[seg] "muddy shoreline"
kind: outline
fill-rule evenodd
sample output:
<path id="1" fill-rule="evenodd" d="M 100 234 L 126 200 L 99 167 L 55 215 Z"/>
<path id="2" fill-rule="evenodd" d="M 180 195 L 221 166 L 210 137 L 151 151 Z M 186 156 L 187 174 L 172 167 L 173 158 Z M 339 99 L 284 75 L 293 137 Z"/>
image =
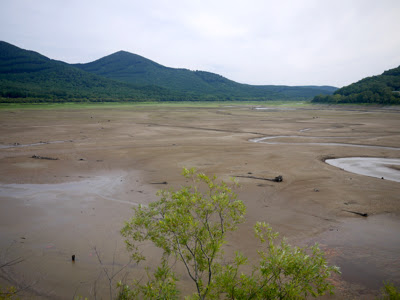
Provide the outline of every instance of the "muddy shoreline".
<path id="1" fill-rule="evenodd" d="M 252 237 L 252 227 L 256 221 L 267 221 L 293 244 L 302 245 L 319 241 L 332 262 L 343 266 L 343 276 L 335 279 L 337 295 L 325 299 L 373 299 L 379 291 L 378 283 L 383 278 L 400 284 L 400 273 L 389 266 L 399 262 L 386 260 L 385 250 L 370 251 L 373 239 L 354 250 L 349 242 L 339 245 L 335 242 L 345 236 L 351 240 L 351 228 L 363 228 L 355 223 L 361 218 L 345 211 L 364 211 L 368 213 L 372 229 L 375 223 L 388 224 L 378 229 L 389 237 L 400 233 L 395 225 L 400 215 L 400 183 L 345 172 L 322 161 L 322 157 L 347 157 L 354 156 L 399 158 L 400 139 L 399 112 L 365 107 L 348 109 L 318 106 L 312 109 L 272 109 L 256 110 L 247 105 L 225 107 L 129 107 L 110 109 L 53 110 L 51 114 L 46 110 L 32 110 L 0 111 L 0 145 L 15 145 L 15 147 L 0 147 L 0 241 L 3 254 L 25 258 L 23 262 L 15 266 L 0 278 L 1 283 L 24 281 L 28 284 L 38 279 L 27 294 L 38 299 L 47 298 L 71 299 L 74 294 L 93 298 L 95 285 L 98 293 L 107 293 L 107 281 L 93 249 L 98 249 L 105 265 L 111 270 L 124 265 L 128 259 L 119 231 L 131 214 L 130 207 L 138 203 L 148 203 L 157 199 L 155 192 L 161 188 L 181 187 L 186 182 L 180 175 L 182 167 L 193 167 L 226 180 L 231 176 L 252 176 L 258 178 L 273 178 L 278 175 L 283 175 L 283 182 L 271 182 L 241 177 L 237 193 L 247 206 L 247 221 L 230 237 L 227 248 L 240 250 L 256 261 L 257 242 Z M 365 264 L 373 263 L 377 274 L 372 282 L 366 281 L 361 272 L 354 271 L 362 265 L 364 259 Z M 264 136 L 285 136 L 273 144 L 248 142 L 247 140 Z M 131 265 L 126 269 L 131 276 L 142 276 L 142 266 Z M 329 143 L 332 138 L 339 143 L 370 145 L 375 148 L 343 146 Z M 318 142 L 329 142 L 325 145 L 306 145 L 314 137 L 323 137 Z M 34 155 L 40 157 L 59 158 L 56 160 L 34 159 Z M 352 252 L 353 265 L 344 258 Z M 76 264 L 71 264 L 71 254 L 76 254 Z M 156 257 L 158 252 L 148 249 L 150 256 Z M 185 277 L 181 283 L 184 287 L 189 279 Z M 304 144 L 296 138 L 303 135 Z M 149 259 L 150 267 L 157 261 Z M 390 245 L 391 250 L 396 250 L 397 245 Z M 375 243 L 385 244 L 381 239 Z"/>

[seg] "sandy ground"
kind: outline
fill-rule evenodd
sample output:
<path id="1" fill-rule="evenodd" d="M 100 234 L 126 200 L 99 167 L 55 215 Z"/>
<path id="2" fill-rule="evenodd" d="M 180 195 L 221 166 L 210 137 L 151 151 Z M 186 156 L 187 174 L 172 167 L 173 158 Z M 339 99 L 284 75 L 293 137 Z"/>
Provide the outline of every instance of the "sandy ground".
<path id="1" fill-rule="evenodd" d="M 350 173 L 324 163 L 326 157 L 373 157 L 400 158 L 400 111 L 395 109 L 352 107 L 308 106 L 296 109 L 276 106 L 271 109 L 257 110 L 250 106 L 190 107 L 180 106 L 167 107 L 145 106 L 125 106 L 110 108 L 41 110 L 37 109 L 0 110 L 0 260 L 5 261 L 21 257 L 23 262 L 1 270 L 0 284 L 17 284 L 31 286 L 22 294 L 32 299 L 70 299 L 77 295 L 107 299 L 109 295 L 108 284 L 112 275 L 123 268 L 112 280 L 113 285 L 122 273 L 135 277 L 143 276 L 143 267 L 132 264 L 124 266 L 129 261 L 119 231 L 132 213 L 130 207 L 156 200 L 156 191 L 161 188 L 179 188 L 186 181 L 180 174 L 182 167 L 195 167 L 208 174 L 215 174 L 225 180 L 232 176 L 249 176 L 271 178 L 282 174 L 284 181 L 279 183 L 241 177 L 237 193 L 247 206 L 247 221 L 229 239 L 227 249 L 241 250 L 255 262 L 258 244 L 253 237 L 252 228 L 256 221 L 266 221 L 295 245 L 308 245 L 318 241 L 331 262 L 342 266 L 343 276 L 333 278 L 337 288 L 336 295 L 326 299 L 375 299 L 383 280 L 390 280 L 400 285 L 400 220 L 400 183 Z M 275 139 L 276 144 L 255 143 L 248 140 L 265 136 L 287 136 Z M 318 145 L 318 143 L 339 143 L 391 147 L 386 148 L 365 148 L 334 145 Z M 157 250 L 147 248 L 150 266 L 156 265 Z M 33 155 L 54 158 L 59 160 L 33 159 Z M 185 276 L 181 283 L 188 290 L 189 280 Z M 367 219 L 349 211 L 368 213 Z M 71 262 L 71 254 L 77 255 L 76 263 Z"/>

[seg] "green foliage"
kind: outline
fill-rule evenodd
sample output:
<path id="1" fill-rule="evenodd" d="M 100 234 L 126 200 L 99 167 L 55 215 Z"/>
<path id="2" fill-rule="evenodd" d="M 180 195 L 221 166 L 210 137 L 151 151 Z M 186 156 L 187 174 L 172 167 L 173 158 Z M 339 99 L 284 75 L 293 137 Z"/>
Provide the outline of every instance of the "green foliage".
<path id="1" fill-rule="evenodd" d="M 225 182 L 218 182 L 215 176 L 211 178 L 202 173 L 197 173 L 195 169 L 183 169 L 183 176 L 192 179 L 192 185 L 183 187 L 177 191 L 159 191 L 160 200 L 152 203 L 148 207 L 140 206 L 135 209 L 134 216 L 125 225 L 121 232 L 126 239 L 126 245 L 137 263 L 146 259 L 140 250 L 140 245 L 146 241 L 151 241 L 154 245 L 162 250 L 161 264 L 153 275 L 148 275 L 149 280 L 145 285 L 135 281 L 132 287 L 121 284 L 119 299 L 176 299 L 179 294 L 175 285 L 177 278 L 172 269 L 176 261 L 182 263 L 195 286 L 196 293 L 185 299 L 284 299 L 305 299 L 309 295 L 316 297 L 332 291 L 334 287 L 328 280 L 332 272 L 339 272 L 337 267 L 328 266 L 318 245 L 308 248 L 292 247 L 283 239 L 278 246 L 274 243 L 279 234 L 273 232 L 270 226 L 265 223 L 256 223 L 255 234 L 262 244 L 266 244 L 266 250 L 259 251 L 260 261 L 250 274 L 244 274 L 241 269 L 247 262 L 247 258 L 237 252 L 233 263 L 223 264 L 223 249 L 227 233 L 236 230 L 237 226 L 244 221 L 245 207 L 232 190 Z"/>
<path id="2" fill-rule="evenodd" d="M 274 233 L 269 225 L 263 222 L 258 222 L 254 228 L 256 236 L 262 244 L 266 244 L 266 250 L 258 251 L 260 258 L 259 265 L 253 267 L 253 272 L 249 275 L 242 273 L 239 276 L 240 266 L 245 264 L 247 260 L 241 254 L 237 253 L 233 264 L 225 266 L 218 274 L 215 284 L 219 294 L 223 294 L 229 299 L 305 299 L 310 295 L 314 297 L 321 296 L 328 292 L 333 294 L 333 286 L 328 280 L 332 272 L 339 273 L 338 267 L 328 266 L 322 252 L 319 248 L 317 244 L 310 248 L 304 248 L 292 247 L 283 239 L 278 246 L 275 241 L 278 237 L 278 233 Z"/>
<path id="3" fill-rule="evenodd" d="M 311 86 L 301 87 L 273 86 L 255 86 L 240 84 L 213 73 L 183 69 L 168 68 L 137 55 L 121 51 L 87 64 L 78 64 L 72 65 L 50 59 L 38 53 L 21 49 L 5 42 L 0 41 L 0 102 L 10 103 L 71 102 L 120 102 L 127 101 L 131 102 L 144 101 L 189 101 L 268 100 L 284 99 L 293 100 L 307 100 L 319 94 L 329 94 L 333 92 L 332 88 Z"/>
<path id="4" fill-rule="evenodd" d="M 321 94 L 330 94 L 337 89 L 333 87 L 305 86 L 299 86 L 295 87 L 285 86 L 275 86 L 271 85 L 263 86 L 258 86 L 241 84 L 228 79 L 220 75 L 209 72 L 201 71 L 193 71 L 186 69 L 182 69 L 168 68 L 138 55 L 123 51 L 115 53 L 90 63 L 74 65 L 80 69 L 115 80 L 138 85 L 154 85 L 169 89 L 177 92 L 184 93 L 188 101 L 192 98 L 196 99 L 213 101 L 218 100 L 274 100 L 278 99 L 301 100 L 310 99 L 316 95 Z"/>
<path id="5" fill-rule="evenodd" d="M 0 300 L 15 300 L 19 299 L 17 296 L 17 291 L 16 287 L 12 286 L 10 286 L 6 288 L 1 288 L 0 286 Z"/>
<path id="6" fill-rule="evenodd" d="M 148 280 L 146 284 L 141 285 L 139 281 L 133 281 L 133 288 L 121 282 L 118 283 L 119 293 L 117 297 L 118 300 L 139 299 L 174 299 L 178 299 L 179 294 L 180 294 L 176 287 L 177 278 L 168 265 L 168 261 L 163 260 L 161 264 L 154 273 L 154 275 L 150 274 L 149 269 L 147 272 Z"/>
<path id="7" fill-rule="evenodd" d="M 132 257 L 138 262 L 145 259 L 137 245 L 149 239 L 154 245 L 162 250 L 163 269 L 167 269 L 168 259 L 172 257 L 184 264 L 188 274 L 195 284 L 198 298 L 204 299 L 210 290 L 213 280 L 217 259 L 221 258 L 222 252 L 221 248 L 225 241 L 226 233 L 235 230 L 238 224 L 244 221 L 245 208 L 244 204 L 236 199 L 236 195 L 228 185 L 223 182 L 219 184 L 215 183 L 216 177 L 210 178 L 201 173 L 196 173 L 194 169 L 183 169 L 183 176 L 191 178 L 194 185 L 185 187 L 177 191 L 159 191 L 160 200 L 152 203 L 147 207 L 140 206 L 135 209 L 135 215 L 124 227 L 121 232 L 126 239 L 127 248 L 132 252 Z M 197 184 L 202 183 L 206 191 L 201 193 Z"/>
<path id="8" fill-rule="evenodd" d="M 391 283 L 385 283 L 383 288 L 381 289 L 382 295 L 383 296 L 379 299 L 386 300 L 400 300 L 400 289 L 395 286 Z"/>
<path id="9" fill-rule="evenodd" d="M 0 101 L 9 103 L 56 102 L 104 102 L 127 101 L 139 101 L 184 100 L 183 95 L 176 92 L 172 92 L 165 88 L 159 87 L 149 84 L 139 86 L 116 81 L 87 72 L 81 70 L 68 64 L 58 61 L 52 60 L 36 52 L 24 50 L 4 42 L 0 42 Z"/>
<path id="10" fill-rule="evenodd" d="M 357 82 L 339 89 L 334 92 L 334 95 L 321 95 L 314 97 L 312 102 L 319 103 L 363 103 L 386 104 L 400 104 L 400 65 L 399 67 L 386 71 L 382 75 L 365 78 Z"/>

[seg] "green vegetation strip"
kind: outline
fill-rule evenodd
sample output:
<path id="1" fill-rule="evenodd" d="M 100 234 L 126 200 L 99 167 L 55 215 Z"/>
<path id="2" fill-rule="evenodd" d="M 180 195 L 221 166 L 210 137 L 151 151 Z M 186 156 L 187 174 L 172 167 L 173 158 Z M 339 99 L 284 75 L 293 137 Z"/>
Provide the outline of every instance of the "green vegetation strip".
<path id="1" fill-rule="evenodd" d="M 194 102 L 192 101 L 183 101 L 181 102 L 126 102 L 113 102 L 91 103 L 13 103 L 0 103 L 0 110 L 32 109 L 46 110 L 57 109 L 101 109 L 105 108 L 110 109 L 127 108 L 150 107 L 158 107 L 156 108 L 165 107 L 203 107 L 210 108 L 244 106 L 271 107 L 269 106 L 284 107 L 304 107 L 312 105 L 309 101 L 259 101 L 255 102 L 241 101 L 223 101 L 219 102 L 199 101 Z"/>

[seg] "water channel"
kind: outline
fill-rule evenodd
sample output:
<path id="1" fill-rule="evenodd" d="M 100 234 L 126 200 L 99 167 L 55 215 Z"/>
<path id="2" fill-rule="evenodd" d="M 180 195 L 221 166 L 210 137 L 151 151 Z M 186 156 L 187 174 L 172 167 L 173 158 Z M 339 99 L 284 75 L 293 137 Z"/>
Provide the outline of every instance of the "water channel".
<path id="1" fill-rule="evenodd" d="M 325 162 L 331 165 L 352 173 L 384 179 L 393 181 L 400 182 L 400 159 L 393 159 L 373 157 L 349 157 L 343 158 L 327 159 Z M 272 136 L 250 139 L 251 142 L 268 144 L 273 145 L 301 145 L 324 146 L 338 146 L 353 147 L 375 149 L 380 149 L 400 151 L 400 148 L 383 146 L 369 145 L 333 142 L 318 142 L 319 139 L 333 139 L 348 139 L 351 137 L 318 137 L 310 136 L 283 135 L 279 136 Z M 284 142 L 278 140 L 283 138 L 298 139 L 302 140 L 302 142 Z M 303 142 L 308 139 L 311 142 Z"/>

